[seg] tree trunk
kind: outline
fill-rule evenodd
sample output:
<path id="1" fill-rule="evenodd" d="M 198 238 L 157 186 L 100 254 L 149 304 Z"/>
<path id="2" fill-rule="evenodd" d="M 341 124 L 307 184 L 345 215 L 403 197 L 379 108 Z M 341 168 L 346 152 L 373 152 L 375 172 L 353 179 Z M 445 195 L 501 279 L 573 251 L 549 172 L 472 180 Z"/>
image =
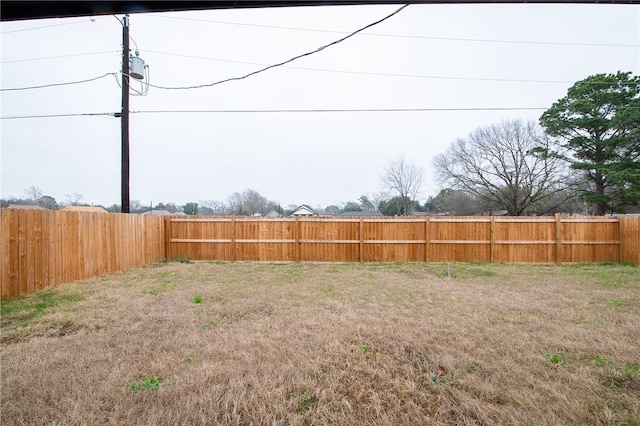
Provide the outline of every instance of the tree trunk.
<path id="1" fill-rule="evenodd" d="M 602 177 L 600 173 L 596 174 L 595 188 L 595 192 L 599 195 L 604 195 L 604 184 L 602 181 Z M 600 201 L 596 203 L 595 208 L 594 214 L 598 216 L 604 216 L 606 211 L 607 203 L 604 201 Z"/>

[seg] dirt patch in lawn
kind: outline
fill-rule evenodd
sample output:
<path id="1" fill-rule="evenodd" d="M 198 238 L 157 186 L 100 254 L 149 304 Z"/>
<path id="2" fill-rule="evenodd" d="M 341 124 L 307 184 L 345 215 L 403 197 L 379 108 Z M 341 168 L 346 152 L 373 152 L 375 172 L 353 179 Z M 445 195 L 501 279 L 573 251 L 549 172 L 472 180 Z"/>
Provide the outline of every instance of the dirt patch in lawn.
<path id="1" fill-rule="evenodd" d="M 2 304 L 1 351 L 1 424 L 266 424 L 289 425 L 316 424 L 636 424 L 640 418 L 640 284 L 638 267 L 603 265 L 536 266 L 479 264 L 281 264 L 196 262 L 159 264 L 65 286 Z"/>

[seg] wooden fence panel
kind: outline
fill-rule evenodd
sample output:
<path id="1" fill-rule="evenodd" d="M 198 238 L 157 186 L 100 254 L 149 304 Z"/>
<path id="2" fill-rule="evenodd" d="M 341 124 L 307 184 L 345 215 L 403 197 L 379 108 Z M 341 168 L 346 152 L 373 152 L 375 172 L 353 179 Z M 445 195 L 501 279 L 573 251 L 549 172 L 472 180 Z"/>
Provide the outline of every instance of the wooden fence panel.
<path id="1" fill-rule="evenodd" d="M 561 261 L 570 263 L 589 262 L 619 262 L 619 222 L 617 218 L 567 218 L 562 220 L 562 230 L 561 235 L 562 243 L 562 252 Z"/>
<path id="2" fill-rule="evenodd" d="M 430 261 L 464 262 L 475 261 L 482 261 L 489 262 L 491 258 L 491 222 L 490 218 L 458 217 L 456 218 L 432 218 L 430 222 L 430 239 L 429 243 L 431 250 L 429 257 Z"/>
<path id="3" fill-rule="evenodd" d="M 107 273 L 140 266 L 164 258 L 164 218 L 127 215 L 10 209 L 2 209 L 0 235 L 0 299 L 16 297 L 51 286 L 101 275 Z"/>
<path id="4" fill-rule="evenodd" d="M 621 244 L 620 245 L 620 262 L 631 263 L 638 265 L 640 265 L 640 216 L 635 216 L 633 217 L 619 217 L 620 221 L 619 236 Z"/>
<path id="5" fill-rule="evenodd" d="M 492 261 L 497 262 L 518 263 L 522 262 L 543 263 L 550 263 L 555 261 L 555 234 L 556 222 L 554 218 L 530 219 L 526 222 L 515 219 L 506 219 L 496 218 L 492 225 L 494 229 L 492 238 L 493 250 L 493 257 Z"/>
<path id="6" fill-rule="evenodd" d="M 358 233 L 359 219 L 347 220 L 304 218 L 299 218 L 300 234 L 299 240 L 300 252 L 300 261 L 343 262 L 355 262 L 359 261 L 359 237 Z"/>
<path id="7" fill-rule="evenodd" d="M 363 261 L 368 262 L 409 262 L 422 261 L 425 259 L 426 240 L 425 231 L 425 220 L 418 220 L 399 222 L 386 222 L 379 220 L 363 220 L 362 225 L 363 253 Z"/>

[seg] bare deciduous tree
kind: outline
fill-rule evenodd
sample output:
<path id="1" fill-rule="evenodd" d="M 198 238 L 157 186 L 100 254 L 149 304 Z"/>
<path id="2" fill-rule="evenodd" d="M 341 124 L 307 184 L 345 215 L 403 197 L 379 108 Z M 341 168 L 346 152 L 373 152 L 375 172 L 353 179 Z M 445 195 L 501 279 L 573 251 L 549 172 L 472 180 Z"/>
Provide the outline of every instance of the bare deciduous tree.
<path id="1" fill-rule="evenodd" d="M 216 200 L 201 200 L 200 202 L 201 208 L 203 214 L 212 215 L 223 215 L 228 213 L 228 209 L 224 202 Z"/>
<path id="2" fill-rule="evenodd" d="M 39 188 L 35 186 L 30 186 L 24 190 L 24 193 L 27 199 L 31 200 L 35 204 L 37 204 L 43 194 L 43 191 Z"/>
<path id="3" fill-rule="evenodd" d="M 451 145 L 446 153 L 434 157 L 434 164 L 440 182 L 454 189 L 461 190 L 487 203 L 507 210 L 508 214 L 515 216 L 523 215 L 537 203 L 559 194 L 564 195 L 557 202 L 564 202 L 572 196 L 572 191 L 566 191 L 570 184 L 568 170 L 564 163 L 551 153 L 551 142 L 538 125 L 531 121 L 526 123 L 521 120 L 510 120 L 474 130 L 466 139 L 459 139 Z"/>
<path id="4" fill-rule="evenodd" d="M 80 202 L 83 198 L 83 194 L 77 193 L 79 192 L 75 192 L 70 194 L 65 194 L 66 199 L 67 203 L 74 206 L 79 205 Z"/>
<path id="5" fill-rule="evenodd" d="M 423 170 L 412 162 L 408 161 L 403 156 L 391 162 L 385 170 L 383 178 L 383 188 L 402 201 L 397 204 L 398 208 L 397 214 L 403 214 L 407 215 L 411 214 L 411 210 L 413 203 L 417 198 L 420 191 L 423 179 Z"/>

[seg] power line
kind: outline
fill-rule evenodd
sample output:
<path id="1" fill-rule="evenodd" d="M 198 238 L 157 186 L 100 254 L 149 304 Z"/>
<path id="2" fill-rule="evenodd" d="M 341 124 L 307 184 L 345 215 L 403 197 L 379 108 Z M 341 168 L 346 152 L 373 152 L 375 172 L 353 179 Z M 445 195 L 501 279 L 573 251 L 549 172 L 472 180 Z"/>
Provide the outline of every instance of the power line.
<path id="1" fill-rule="evenodd" d="M 4 88 L 0 89 L 0 91 L 16 91 L 36 89 L 51 87 L 80 84 L 89 82 L 101 79 L 109 76 L 113 76 L 117 78 L 116 73 L 106 73 L 106 74 L 96 77 L 84 80 L 60 83 L 56 83 L 34 86 L 23 87 L 15 88 Z"/>
<path id="2" fill-rule="evenodd" d="M 230 78 L 207 84 L 193 86 L 177 87 L 166 87 L 149 84 L 149 86 L 160 89 L 171 90 L 182 90 L 209 87 L 231 81 L 245 79 L 249 77 L 266 71 L 273 68 L 281 66 L 294 61 L 303 57 L 309 56 L 319 52 L 329 47 L 340 43 L 371 27 L 372 27 L 392 17 L 400 12 L 404 9 L 409 6 L 409 4 L 405 4 L 392 13 L 379 20 L 365 26 L 353 32 L 342 38 L 320 47 L 312 51 L 298 55 L 287 60 L 276 64 L 271 65 L 243 76 Z"/>
<path id="3" fill-rule="evenodd" d="M 146 110 L 130 111 L 131 114 L 277 114 L 300 113 L 304 114 L 313 113 L 398 113 L 425 112 L 480 112 L 503 111 L 527 111 L 546 110 L 550 107 L 451 107 L 449 108 L 359 108 L 319 109 L 265 109 L 229 110 L 222 109 L 214 110 Z M 0 119 L 20 119 L 43 118 L 75 117 L 82 116 L 104 116 L 119 117 L 119 113 L 70 113 L 68 114 L 34 115 L 20 116 L 10 116 L 0 117 Z M 617 110 L 627 109 L 638 110 L 640 107 L 625 107 Z"/>
<path id="4" fill-rule="evenodd" d="M 341 113 L 364 112 L 445 112 L 468 111 L 515 111 L 538 110 L 547 110 L 549 107 L 469 107 L 467 108 L 354 108 L 332 109 L 264 109 L 242 110 L 147 110 L 131 111 L 132 114 L 162 114 L 166 113 L 185 114 L 208 113 L 266 113 L 270 114 L 281 113 Z"/>
<path id="5" fill-rule="evenodd" d="M 113 51 L 91 52 L 64 55 L 44 57 L 34 58 L 19 59 L 17 60 L 1 61 L 0 64 L 16 63 L 23 62 L 35 61 L 55 59 L 74 57 L 88 56 L 93 55 L 98 55 L 110 53 L 118 53 L 118 51 Z"/>
<path id="6" fill-rule="evenodd" d="M 429 79 L 458 80 L 479 81 L 513 82 L 532 83 L 543 83 L 566 84 L 574 83 L 574 80 L 547 80 L 525 79 L 492 78 L 472 77 L 457 77 L 433 75 L 406 74 L 392 73 L 384 73 L 360 71 L 339 70 L 319 68 L 291 66 L 283 66 L 283 68 L 313 71 L 349 74 L 394 77 L 418 78 Z M 261 63 L 213 58 L 164 52 L 148 50 L 144 52 L 196 59 L 233 63 L 263 66 L 268 64 Z"/>
<path id="7" fill-rule="evenodd" d="M 52 118 L 69 117 L 92 116 L 108 116 L 117 117 L 119 113 L 68 113 L 66 114 L 60 114 L 38 115 L 12 116 L 6 116 L 0 117 L 0 119 L 4 120 L 15 119 L 23 119 L 46 118 Z"/>
<path id="8" fill-rule="evenodd" d="M 613 47 L 639 47 L 639 44 L 600 43 L 562 42 L 530 41 L 526 40 L 511 40 L 489 39 L 465 38 L 434 36 L 404 35 L 398 34 L 391 34 L 369 33 L 363 32 L 358 35 L 362 36 L 418 39 L 449 41 L 488 43 L 522 44 L 545 45 L 578 46 Z M 149 15 L 158 18 L 193 21 L 231 25 L 275 29 L 326 33 L 341 34 L 345 34 L 348 32 L 332 30 L 306 28 L 243 23 L 193 18 L 153 15 Z"/>
<path id="9" fill-rule="evenodd" d="M 3 35 L 13 33 L 29 31 L 43 29 L 47 28 L 63 26 L 77 24 L 91 22 L 95 22 L 95 20 L 104 19 L 100 17 L 98 18 L 88 18 L 91 20 L 89 21 L 84 20 L 80 21 L 70 22 L 55 24 L 36 27 L 21 29 L 15 30 L 5 31 L 1 33 Z"/>

